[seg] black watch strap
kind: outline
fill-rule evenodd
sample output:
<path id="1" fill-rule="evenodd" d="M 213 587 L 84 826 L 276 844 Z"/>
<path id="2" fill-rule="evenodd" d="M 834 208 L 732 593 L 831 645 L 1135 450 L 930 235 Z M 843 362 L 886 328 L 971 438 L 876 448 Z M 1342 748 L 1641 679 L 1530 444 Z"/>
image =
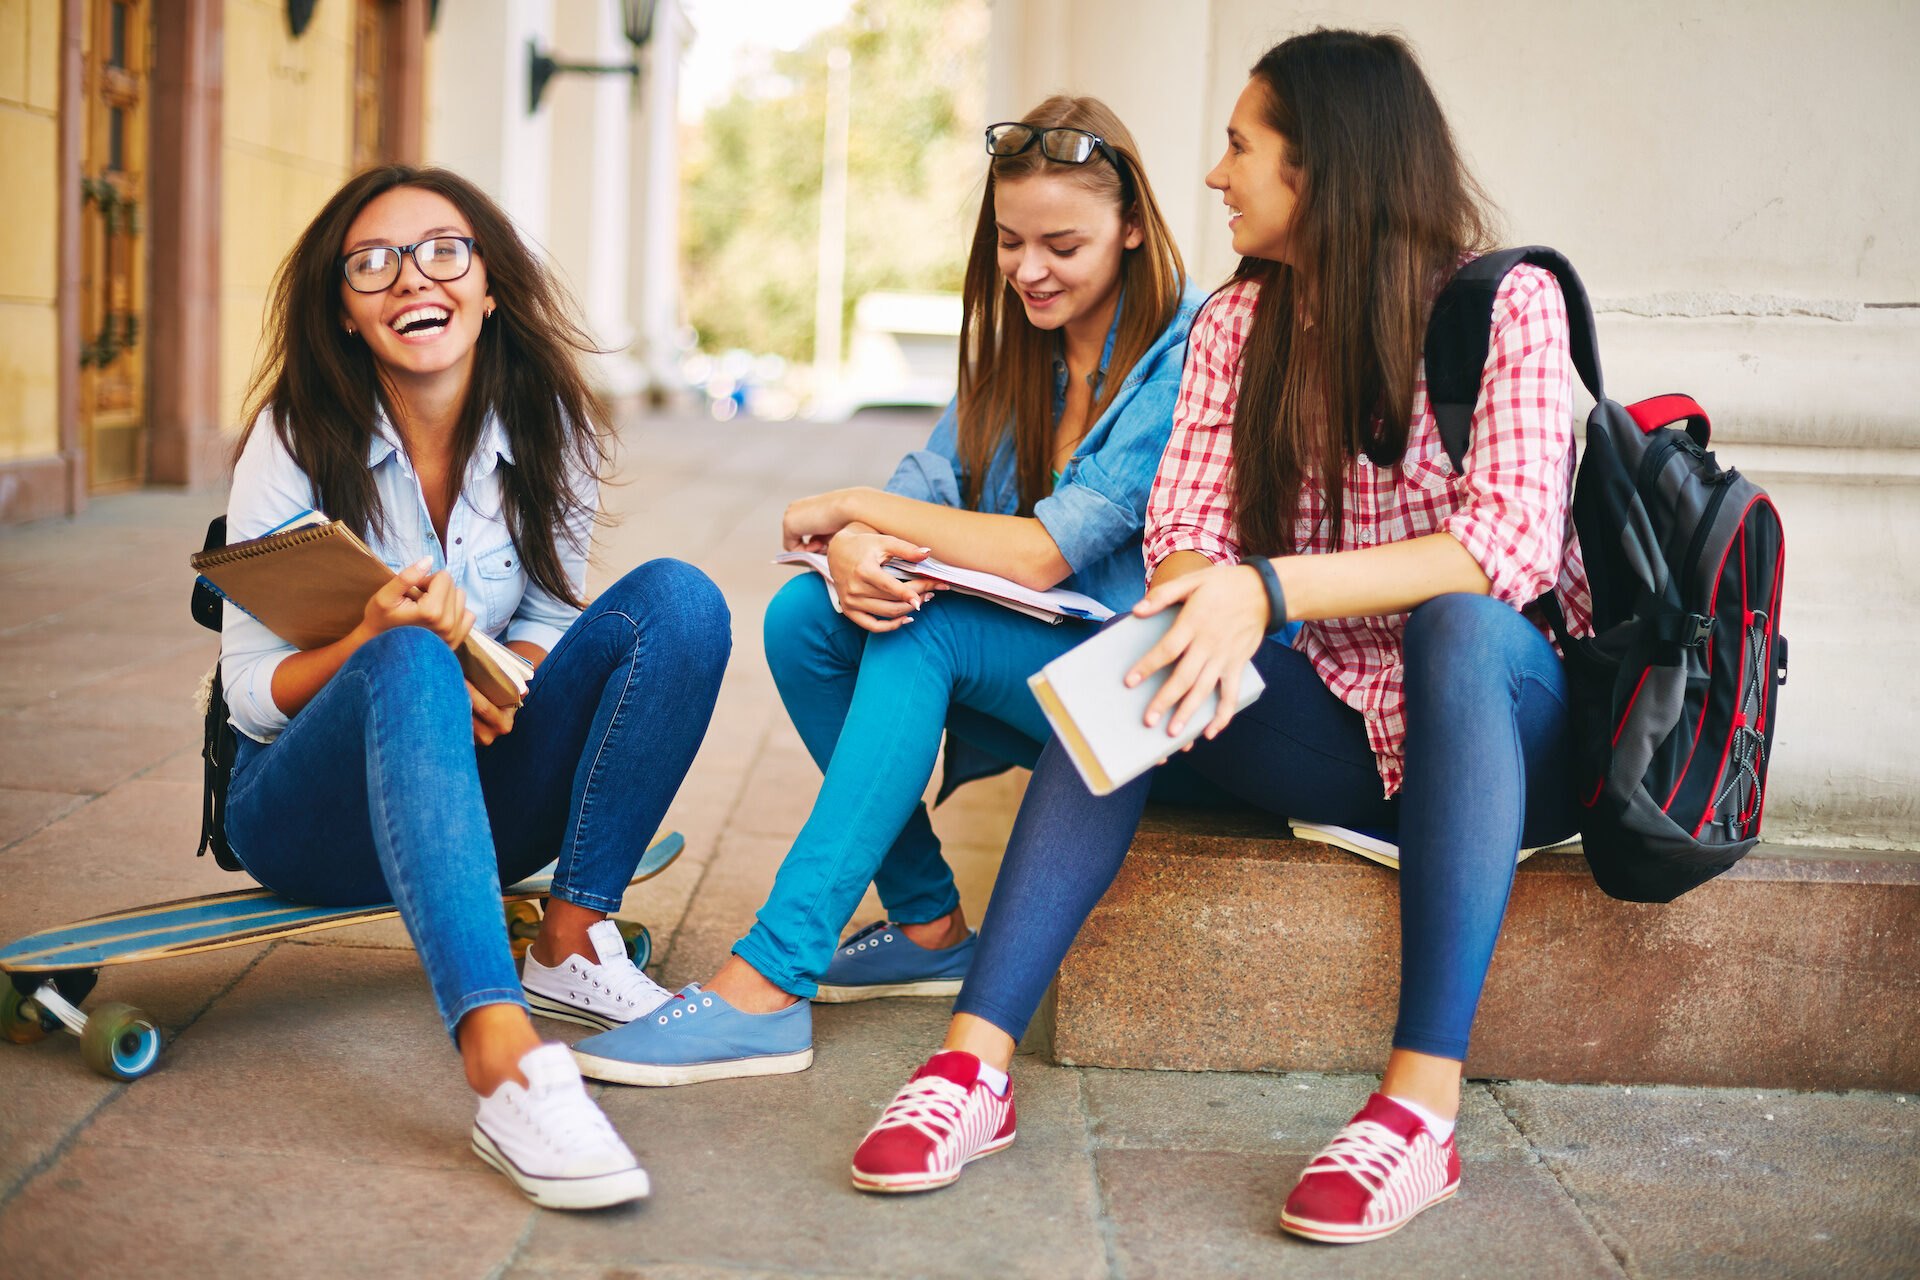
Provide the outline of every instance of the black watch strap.
<path id="1" fill-rule="evenodd" d="M 1242 563 L 1255 569 L 1260 576 L 1267 597 L 1269 608 L 1267 634 L 1273 634 L 1282 629 L 1289 620 L 1285 595 L 1274 566 L 1268 557 L 1257 555 L 1243 557 Z"/>

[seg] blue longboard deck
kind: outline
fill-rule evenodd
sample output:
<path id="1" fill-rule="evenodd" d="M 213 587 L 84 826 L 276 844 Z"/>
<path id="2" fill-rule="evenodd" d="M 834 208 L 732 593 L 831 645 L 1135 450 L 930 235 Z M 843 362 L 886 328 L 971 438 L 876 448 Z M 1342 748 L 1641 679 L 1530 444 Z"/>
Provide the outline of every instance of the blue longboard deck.
<path id="1" fill-rule="evenodd" d="M 37 932 L 0 949 L 0 972 L 54 972 L 140 962 L 390 918 L 399 914 L 392 902 L 348 907 L 320 907 L 293 903 L 262 888 L 204 896 L 120 911 Z M 665 870 L 684 849 L 684 837 L 673 831 L 659 837 L 642 857 L 631 881 L 637 884 Z M 551 886 L 552 863 L 535 875 L 503 890 L 502 902 L 527 900 L 546 895 Z"/>

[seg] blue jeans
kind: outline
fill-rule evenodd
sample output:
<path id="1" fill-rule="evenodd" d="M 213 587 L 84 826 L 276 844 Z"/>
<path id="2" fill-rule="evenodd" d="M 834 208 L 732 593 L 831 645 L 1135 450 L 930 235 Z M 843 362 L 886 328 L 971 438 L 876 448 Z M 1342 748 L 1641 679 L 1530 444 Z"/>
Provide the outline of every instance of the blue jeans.
<path id="1" fill-rule="evenodd" d="M 1413 610 L 1404 633 L 1406 724 L 1404 783 L 1396 797 L 1385 799 L 1362 716 L 1330 694 L 1302 653 L 1269 640 L 1254 657 L 1267 688 L 1217 739 L 1198 743 L 1185 763 L 1233 794 L 1266 810 L 1304 821 L 1399 829 L 1402 941 L 1400 1006 L 1393 1043 L 1398 1047 L 1461 1061 L 1508 899 L 1518 849 L 1563 840 L 1576 829 L 1567 769 L 1566 685 L 1560 659 L 1543 635 L 1510 606 L 1483 596 L 1446 594 Z M 1079 928 L 1116 875 L 1138 825 L 1149 787 L 1145 777 L 1105 797 L 1091 796 L 1059 743 L 1050 741 L 1040 759 L 1014 827 L 969 976 L 955 1005 L 1019 1039 Z"/>
<path id="2" fill-rule="evenodd" d="M 241 736 L 228 798 L 227 827 L 232 849 L 259 883 L 295 901 L 322 906 L 395 902 L 418 949 L 448 1031 L 481 1004 L 525 1003 L 505 932 L 500 890 L 557 859 L 552 895 L 597 911 L 614 911 L 705 735 L 730 647 L 730 616 L 718 589 L 696 568 L 664 558 L 639 566 L 607 590 L 570 626 L 537 670 L 511 732 L 484 748 L 474 745 L 469 696 L 457 659 L 444 642 L 423 628 L 403 627 L 384 632 L 357 651 L 270 745 Z"/>
<path id="3" fill-rule="evenodd" d="M 891 920 L 916 924 L 940 918 L 960 905 L 957 890 L 921 800 L 950 719 L 974 744 L 1029 766 L 1051 732 L 1025 681 L 1031 673 L 1092 634 L 1091 626 L 1073 622 L 1049 625 L 975 598 L 944 592 L 895 632 L 870 634 L 834 612 L 816 575 L 802 574 L 789 581 L 768 605 L 765 620 L 765 653 L 787 711 L 824 778 L 813 810 L 781 865 L 768 901 L 734 951 L 777 986 L 797 996 L 810 997 L 869 881 L 874 884 Z"/>

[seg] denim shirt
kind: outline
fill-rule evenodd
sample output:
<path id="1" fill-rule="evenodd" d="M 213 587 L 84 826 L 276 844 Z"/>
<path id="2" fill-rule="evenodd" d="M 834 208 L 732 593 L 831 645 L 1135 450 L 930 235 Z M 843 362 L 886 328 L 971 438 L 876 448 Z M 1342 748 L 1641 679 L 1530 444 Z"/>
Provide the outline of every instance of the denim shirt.
<path id="1" fill-rule="evenodd" d="M 496 416 L 487 418 L 448 519 L 447 546 L 442 549 L 409 457 L 383 413 L 376 422 L 367 460 L 386 527 L 367 544 L 394 572 L 426 557 L 435 571 L 449 570 L 476 617 L 475 627 L 500 640 L 528 640 L 550 651 L 580 612 L 529 580 L 501 515 L 499 465 L 513 463 L 508 437 Z M 320 505 L 311 480 L 287 450 L 267 413 L 261 414 L 236 465 L 226 516 L 229 542 L 257 537 Z M 291 720 L 272 700 L 273 672 L 296 649 L 230 602 L 224 606 L 221 661 L 222 683 L 234 728 L 260 743 L 272 742 Z M 563 569 L 576 594 L 584 594 L 586 554 L 598 492 L 591 476 L 575 476 L 575 489 L 588 503 L 570 530 L 557 530 L 556 549 Z"/>
<path id="2" fill-rule="evenodd" d="M 1206 295 L 1189 287 L 1173 319 L 1130 370 L 1116 395 L 1077 446 L 1050 495 L 1036 502 L 1034 515 L 1054 540 L 1073 573 L 1059 585 L 1091 596 L 1118 612 L 1130 608 L 1145 592 L 1145 568 L 1141 545 L 1149 491 L 1169 436 L 1182 374 L 1188 330 Z M 961 465 L 957 450 L 957 396 L 942 413 L 925 448 L 906 455 L 885 487 L 890 493 L 955 507 L 962 506 Z M 1017 514 L 1019 498 L 1012 432 L 1005 430 L 989 462 L 982 489 L 981 511 L 998 514 Z M 1056 420 L 1065 407 L 1068 374 L 1064 359 L 1055 357 L 1053 411 Z M 1118 307 L 1100 361 L 1099 377 L 1104 377 L 1119 325 Z"/>

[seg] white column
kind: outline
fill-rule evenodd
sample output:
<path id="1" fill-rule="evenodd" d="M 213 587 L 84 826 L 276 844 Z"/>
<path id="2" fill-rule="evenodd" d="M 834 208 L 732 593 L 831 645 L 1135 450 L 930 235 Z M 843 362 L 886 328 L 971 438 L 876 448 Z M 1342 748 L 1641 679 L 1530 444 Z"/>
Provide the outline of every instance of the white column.
<path id="1" fill-rule="evenodd" d="M 678 367 L 678 337 L 681 327 L 679 190 L 680 172 L 678 103 L 681 63 L 693 32 L 678 0 L 659 0 L 651 40 L 644 56 L 638 122 L 631 131 L 630 206 L 637 214 L 629 232 L 634 249 L 626 275 L 631 311 L 640 331 L 633 352 L 643 365 L 648 386 L 658 396 L 683 389 Z"/>
<path id="2" fill-rule="evenodd" d="M 432 130 L 426 151 L 430 161 L 453 169 L 488 191 L 533 242 L 543 242 L 548 230 L 547 186 L 550 163 L 549 112 L 528 115 L 528 41 L 550 42 L 551 0 L 463 0 L 443 14 L 434 37 Z"/>

